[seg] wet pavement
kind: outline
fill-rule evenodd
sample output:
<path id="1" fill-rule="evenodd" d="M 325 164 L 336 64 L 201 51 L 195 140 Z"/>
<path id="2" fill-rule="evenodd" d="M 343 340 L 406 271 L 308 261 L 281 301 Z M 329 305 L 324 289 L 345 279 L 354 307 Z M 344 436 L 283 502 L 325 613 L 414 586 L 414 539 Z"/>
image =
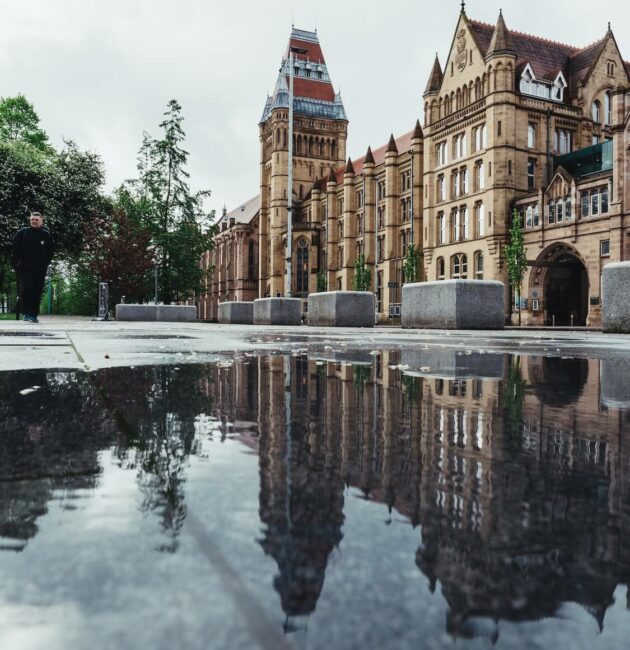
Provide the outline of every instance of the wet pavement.
<path id="1" fill-rule="evenodd" d="M 511 334 L 420 334 L 376 330 L 363 334 L 293 329 L 113 328 L 74 322 L 47 325 L 26 337 L 33 368 L 0 371 L 0 648 L 62 650 L 148 648 L 217 649 L 528 648 L 614 649 L 627 647 L 630 624 L 630 348 L 626 339 L 591 334 L 520 337 Z M 10 366 L 5 351 L 25 352 L 25 338 L 15 326 L 0 331 L 0 363 Z M 68 356 L 65 365 L 41 367 Z"/>

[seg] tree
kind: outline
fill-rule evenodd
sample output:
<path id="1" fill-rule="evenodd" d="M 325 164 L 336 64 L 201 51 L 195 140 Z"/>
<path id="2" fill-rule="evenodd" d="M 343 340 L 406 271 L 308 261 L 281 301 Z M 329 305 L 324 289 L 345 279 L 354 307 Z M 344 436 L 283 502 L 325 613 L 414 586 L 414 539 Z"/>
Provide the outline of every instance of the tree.
<path id="1" fill-rule="evenodd" d="M 518 306 L 519 327 L 521 324 L 521 293 L 522 283 L 527 266 L 527 260 L 522 232 L 520 215 L 516 209 L 513 212 L 513 218 L 510 233 L 510 239 L 505 248 L 505 258 L 507 267 L 509 283 L 515 292 Z"/>
<path id="2" fill-rule="evenodd" d="M 133 220 L 122 209 L 116 209 L 111 216 L 102 216 L 89 223 L 86 229 L 84 239 L 84 252 L 82 256 L 82 263 L 98 280 L 108 282 L 110 289 L 110 299 L 113 304 L 120 303 L 122 296 L 137 301 L 145 299 L 148 292 L 148 276 L 155 263 L 154 255 L 150 245 L 151 241 L 151 234 L 147 228 Z"/>
<path id="3" fill-rule="evenodd" d="M 198 293 L 204 276 L 199 261 L 204 251 L 212 249 L 216 226 L 212 224 L 214 213 L 204 213 L 204 201 L 210 194 L 209 189 L 192 193 L 189 183 L 189 174 L 187 170 L 188 152 L 181 147 L 186 135 L 182 127 L 181 107 L 176 100 L 171 100 L 159 126 L 162 130 L 162 139 L 154 139 L 145 132 L 138 158 L 138 179 L 127 182 L 119 192 L 119 201 L 150 230 L 153 242 L 159 251 L 161 298 L 165 303 L 188 298 L 192 292 Z"/>
<path id="4" fill-rule="evenodd" d="M 317 274 L 317 292 L 327 292 L 327 279 L 325 270 L 320 270 Z"/>
<path id="5" fill-rule="evenodd" d="M 358 291 L 369 291 L 371 283 L 371 271 L 367 268 L 364 255 L 360 254 L 357 258 L 355 265 L 355 273 L 353 279 L 353 290 Z"/>
<path id="6" fill-rule="evenodd" d="M 53 151 L 48 142 L 48 136 L 39 126 L 39 118 L 32 104 L 23 96 L 19 94 L 15 97 L 0 98 L 0 140 L 11 142 L 21 141 L 26 142 L 40 150 L 49 153 Z"/>
<path id="7" fill-rule="evenodd" d="M 405 260 L 403 264 L 403 271 L 406 283 L 413 283 L 419 281 L 419 254 L 414 244 L 409 244 L 407 248 Z"/>

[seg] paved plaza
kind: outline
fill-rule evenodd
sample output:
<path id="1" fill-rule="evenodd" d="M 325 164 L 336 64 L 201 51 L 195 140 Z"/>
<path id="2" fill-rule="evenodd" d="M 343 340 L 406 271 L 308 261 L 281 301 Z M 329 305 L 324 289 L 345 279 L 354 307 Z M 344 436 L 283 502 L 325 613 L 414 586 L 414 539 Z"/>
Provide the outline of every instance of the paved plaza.
<path id="1" fill-rule="evenodd" d="M 606 359 L 630 356 L 630 336 L 605 334 L 588 330 L 512 329 L 500 331 L 472 331 L 402 330 L 396 327 L 379 327 L 369 331 L 346 328 L 286 327 L 236 325 L 221 325 L 201 322 L 189 323 L 126 323 L 93 321 L 87 318 L 44 317 L 39 325 L 12 321 L 0 321 L 0 370 L 47 368 L 96 370 L 101 368 L 144 365 L 194 363 L 219 360 L 233 355 L 265 351 L 286 353 L 362 351 L 367 354 L 376 349 L 456 348 L 463 354 L 470 350 L 500 353 L 517 353 L 569 357 L 585 357 Z"/>

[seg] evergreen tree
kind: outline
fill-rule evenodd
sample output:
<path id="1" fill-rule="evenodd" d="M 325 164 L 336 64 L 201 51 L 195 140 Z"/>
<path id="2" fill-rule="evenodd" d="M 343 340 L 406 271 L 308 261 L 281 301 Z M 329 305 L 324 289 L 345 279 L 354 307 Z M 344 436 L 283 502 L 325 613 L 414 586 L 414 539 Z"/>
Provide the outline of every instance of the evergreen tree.
<path id="1" fill-rule="evenodd" d="M 189 173 L 186 168 L 189 154 L 182 146 L 185 136 L 182 124 L 181 108 L 176 100 L 171 100 L 160 126 L 162 137 L 156 140 L 145 132 L 138 158 L 138 179 L 127 182 L 118 193 L 118 204 L 126 209 L 130 216 L 138 218 L 149 230 L 159 255 L 160 273 L 160 297 L 165 303 L 188 298 L 192 292 L 198 292 L 204 278 L 199 263 L 202 254 L 213 247 L 213 237 L 217 229 L 212 223 L 214 213 L 204 214 L 204 201 L 211 193 L 207 190 L 192 192 L 189 183 Z"/>
<path id="2" fill-rule="evenodd" d="M 513 218 L 510 233 L 510 239 L 505 248 L 505 257 L 510 285 L 516 293 L 516 298 L 518 306 L 518 311 L 519 327 L 521 324 L 521 293 L 522 283 L 527 267 L 527 261 L 521 225 L 521 218 L 516 208 L 513 212 Z"/>

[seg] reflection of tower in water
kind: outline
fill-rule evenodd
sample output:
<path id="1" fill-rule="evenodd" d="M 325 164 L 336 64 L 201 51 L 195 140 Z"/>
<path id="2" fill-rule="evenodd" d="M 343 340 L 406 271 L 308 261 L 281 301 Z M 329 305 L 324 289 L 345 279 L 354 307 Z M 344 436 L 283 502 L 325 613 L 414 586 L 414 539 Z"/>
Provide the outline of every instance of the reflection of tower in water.
<path id="1" fill-rule="evenodd" d="M 289 616 L 303 616 L 313 612 L 322 590 L 329 556 L 342 537 L 343 509 L 343 483 L 341 474 L 337 426 L 327 426 L 326 378 L 314 371 L 314 365 L 299 357 L 287 358 L 272 357 L 260 363 L 260 403 L 269 406 L 260 410 L 260 517 L 266 527 L 261 544 L 265 552 L 273 557 L 280 571 L 273 584 L 280 595 L 282 610 Z"/>

